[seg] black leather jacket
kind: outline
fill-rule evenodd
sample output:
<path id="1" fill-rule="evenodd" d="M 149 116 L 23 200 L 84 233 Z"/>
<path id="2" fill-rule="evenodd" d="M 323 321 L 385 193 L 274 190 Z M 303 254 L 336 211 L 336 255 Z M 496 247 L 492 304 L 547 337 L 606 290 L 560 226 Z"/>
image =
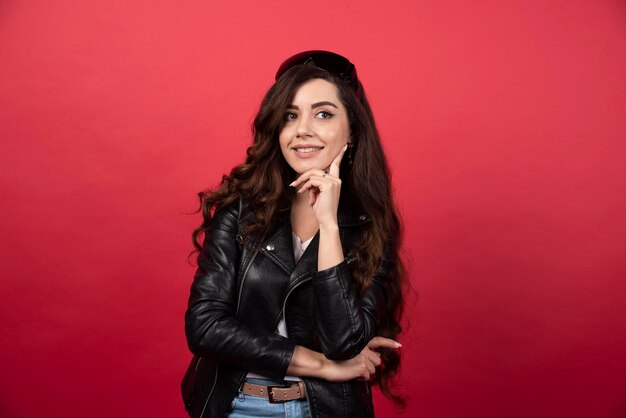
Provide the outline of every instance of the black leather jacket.
<path id="1" fill-rule="evenodd" d="M 363 227 L 370 219 L 358 211 L 342 194 L 339 205 L 338 221 L 342 245 L 346 259 L 338 265 L 322 271 L 317 271 L 319 231 L 296 265 L 294 258 L 289 210 L 280 211 L 275 230 L 260 243 L 243 247 L 240 225 L 244 218 L 241 202 L 216 211 L 204 241 L 192 287 L 185 319 L 185 329 L 189 347 L 194 356 L 182 383 L 183 397 L 187 411 L 194 418 L 222 417 L 227 413 L 248 370 L 280 381 L 284 378 L 296 343 L 325 354 L 328 359 L 348 359 L 356 356 L 376 333 L 376 325 L 385 302 L 385 290 L 389 261 L 385 258 L 364 296 L 359 298 L 352 282 L 350 251 L 358 242 Z M 357 380 L 341 383 L 333 383 L 320 379 L 304 377 L 304 381 L 312 417 L 374 417 L 369 383 Z M 284 309 L 289 339 L 274 333 Z"/>

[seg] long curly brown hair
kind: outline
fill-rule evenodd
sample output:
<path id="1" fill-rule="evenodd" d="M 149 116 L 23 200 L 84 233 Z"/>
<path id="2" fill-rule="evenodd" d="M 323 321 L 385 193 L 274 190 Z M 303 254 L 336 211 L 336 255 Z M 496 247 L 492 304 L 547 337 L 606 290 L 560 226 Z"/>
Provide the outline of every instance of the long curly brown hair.
<path id="1" fill-rule="evenodd" d="M 349 264 L 358 290 L 362 293 L 367 289 L 382 260 L 383 252 L 390 263 L 389 284 L 386 306 L 377 329 L 377 335 L 395 339 L 402 330 L 400 323 L 404 306 L 403 292 L 407 275 L 400 253 L 402 229 L 393 200 L 391 185 L 391 177 L 371 109 L 363 91 L 360 100 L 353 90 L 341 80 L 333 75 L 310 64 L 295 66 L 281 76 L 265 95 L 252 127 L 253 143 L 248 149 L 245 163 L 234 167 L 228 175 L 224 175 L 218 189 L 199 192 L 200 206 L 204 221 L 192 234 L 195 251 L 201 251 L 201 236 L 208 229 L 215 210 L 235 203 L 241 195 L 244 199 L 244 210 L 254 215 L 245 221 L 241 233 L 246 245 L 252 241 L 250 237 L 266 235 L 273 227 L 278 210 L 289 208 L 296 192 L 288 184 L 296 178 L 297 174 L 287 163 L 281 152 L 278 137 L 285 123 L 285 113 L 299 86 L 314 78 L 324 79 L 334 84 L 338 89 L 340 99 L 347 110 L 353 147 L 352 165 L 347 163 L 348 158 L 343 158 L 340 169 L 340 177 L 342 181 L 342 195 L 346 193 L 356 200 L 361 212 L 367 214 L 372 221 L 365 224 L 362 237 L 353 254 L 354 261 Z M 380 384 L 381 391 L 401 407 L 405 407 L 405 399 L 392 389 L 391 380 L 397 373 L 400 361 L 399 353 L 395 350 L 382 349 L 381 353 L 383 361 L 380 371 L 376 374 L 374 382 Z"/>

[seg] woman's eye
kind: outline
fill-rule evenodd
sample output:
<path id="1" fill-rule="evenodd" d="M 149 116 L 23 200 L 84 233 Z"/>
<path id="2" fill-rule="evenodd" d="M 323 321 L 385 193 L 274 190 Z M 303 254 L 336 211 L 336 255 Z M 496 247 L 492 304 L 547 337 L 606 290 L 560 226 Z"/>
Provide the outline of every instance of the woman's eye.
<path id="1" fill-rule="evenodd" d="M 332 117 L 334 115 L 326 111 L 321 111 L 316 115 L 319 117 L 323 119 L 328 119 Z"/>
<path id="2" fill-rule="evenodd" d="M 285 112 L 285 120 L 295 120 L 297 117 L 297 115 L 291 112 L 287 112 L 286 114 Z"/>

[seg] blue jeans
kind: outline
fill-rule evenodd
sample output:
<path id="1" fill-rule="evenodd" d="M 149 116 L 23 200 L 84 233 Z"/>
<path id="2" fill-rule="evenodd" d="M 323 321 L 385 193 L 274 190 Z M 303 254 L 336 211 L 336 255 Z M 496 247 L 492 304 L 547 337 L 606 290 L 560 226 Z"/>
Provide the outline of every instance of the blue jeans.
<path id="1" fill-rule="evenodd" d="M 269 403 L 269 399 L 244 394 L 240 392 L 233 400 L 231 413 L 226 417 L 231 418 L 247 418 L 251 417 L 266 418 L 310 418 L 310 413 L 308 403 L 306 399 L 298 399 L 280 403 Z M 274 385 L 278 383 L 271 380 L 252 378 L 245 380 L 249 383 L 264 385 Z"/>

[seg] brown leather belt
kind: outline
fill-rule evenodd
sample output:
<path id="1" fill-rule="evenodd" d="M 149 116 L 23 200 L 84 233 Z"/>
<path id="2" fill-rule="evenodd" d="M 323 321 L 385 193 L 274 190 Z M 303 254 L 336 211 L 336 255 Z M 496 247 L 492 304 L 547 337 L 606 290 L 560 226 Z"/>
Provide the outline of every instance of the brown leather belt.
<path id="1" fill-rule="evenodd" d="M 242 393 L 253 396 L 267 398 L 270 403 L 278 403 L 298 399 L 305 399 L 305 388 L 302 381 L 297 381 L 290 385 L 272 385 L 268 386 L 260 385 L 244 382 L 242 388 Z"/>

